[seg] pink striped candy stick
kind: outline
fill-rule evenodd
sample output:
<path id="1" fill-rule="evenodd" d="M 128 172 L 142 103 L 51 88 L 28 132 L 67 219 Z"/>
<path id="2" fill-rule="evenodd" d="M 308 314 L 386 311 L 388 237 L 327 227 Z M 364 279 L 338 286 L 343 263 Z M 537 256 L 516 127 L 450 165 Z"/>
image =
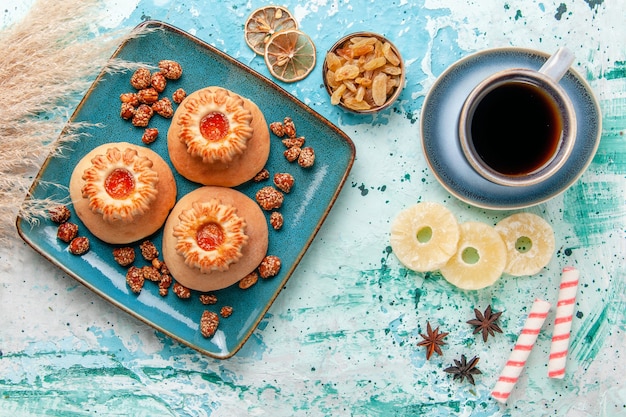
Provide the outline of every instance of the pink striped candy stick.
<path id="1" fill-rule="evenodd" d="M 565 368 L 569 345 L 571 327 L 578 284 L 579 282 L 579 271 L 573 267 L 565 267 L 562 272 L 562 276 L 558 298 L 555 322 L 548 365 L 548 376 L 551 378 L 557 378 L 562 379 L 565 374 Z"/>
<path id="2" fill-rule="evenodd" d="M 521 332 L 505 366 L 502 371 L 498 380 L 491 394 L 493 398 L 502 403 L 506 402 L 513 388 L 518 380 L 532 348 L 537 338 L 550 309 L 550 303 L 537 298 L 534 302 Z"/>

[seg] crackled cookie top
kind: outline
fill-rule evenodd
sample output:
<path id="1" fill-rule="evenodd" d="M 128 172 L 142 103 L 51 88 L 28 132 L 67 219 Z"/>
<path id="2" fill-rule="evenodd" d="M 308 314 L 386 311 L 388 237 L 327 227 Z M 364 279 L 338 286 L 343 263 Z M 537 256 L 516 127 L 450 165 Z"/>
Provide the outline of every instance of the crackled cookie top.
<path id="1" fill-rule="evenodd" d="M 125 222 L 132 222 L 134 218 L 145 213 L 157 196 L 158 173 L 152 169 L 153 163 L 150 159 L 144 156 L 139 156 L 136 150 L 128 148 L 122 151 L 116 147 L 107 148 L 106 153 L 94 157 L 91 161 L 91 166 L 84 171 L 82 178 L 85 182 L 82 188 L 82 197 L 89 199 L 89 208 L 95 213 L 102 214 L 104 220 L 108 222 L 119 220 Z"/>
<path id="2" fill-rule="evenodd" d="M 229 162 L 245 151 L 247 144 L 253 133 L 251 112 L 244 107 L 242 98 L 222 88 L 212 90 L 203 90 L 183 103 L 185 111 L 177 122 L 181 127 L 179 139 L 185 143 L 190 154 L 201 158 L 205 163 L 222 162 Z"/>
<path id="3" fill-rule="evenodd" d="M 173 235 L 178 239 L 175 248 L 178 253 L 183 256 L 188 266 L 199 269 L 203 273 L 214 271 L 226 271 L 232 263 L 237 262 L 242 256 L 242 249 L 248 240 L 245 230 L 246 225 L 245 220 L 237 215 L 235 207 L 226 204 L 222 204 L 220 200 L 212 199 L 206 202 L 193 202 L 192 207 L 180 213 L 178 225 L 173 228 Z"/>

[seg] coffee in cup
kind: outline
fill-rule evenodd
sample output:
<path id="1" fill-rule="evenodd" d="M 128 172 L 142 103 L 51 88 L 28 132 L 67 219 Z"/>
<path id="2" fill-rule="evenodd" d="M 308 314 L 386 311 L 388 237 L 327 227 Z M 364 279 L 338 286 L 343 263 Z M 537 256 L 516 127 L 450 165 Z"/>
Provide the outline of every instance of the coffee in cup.
<path id="1" fill-rule="evenodd" d="M 563 47 L 549 59 L 538 71 L 522 68 L 507 69 L 491 75 L 474 88 L 464 103 L 459 120 L 459 136 L 463 152 L 471 165 L 477 172 L 490 181 L 507 186 L 526 186 L 538 183 L 548 178 L 561 168 L 571 153 L 576 137 L 576 115 L 569 97 L 558 83 L 573 62 L 573 54 Z"/>

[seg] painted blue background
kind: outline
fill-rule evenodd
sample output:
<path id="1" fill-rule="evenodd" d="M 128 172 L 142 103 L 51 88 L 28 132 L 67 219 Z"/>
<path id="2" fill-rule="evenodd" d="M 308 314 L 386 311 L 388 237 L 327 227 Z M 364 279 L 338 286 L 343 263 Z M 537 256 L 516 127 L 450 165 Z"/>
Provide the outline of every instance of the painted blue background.
<path id="1" fill-rule="evenodd" d="M 298 83 L 280 85 L 340 127 L 356 142 L 357 160 L 336 205 L 297 270 L 246 345 L 235 357 L 225 361 L 210 359 L 170 339 L 105 302 L 22 245 L 0 252 L 0 317 L 0 415 L 240 415 L 471 416 L 548 415 L 595 416 L 626 416 L 626 390 L 623 385 L 626 318 L 626 297 L 624 273 L 626 141 L 626 66 L 624 1 L 414 1 L 318 0 L 305 3 L 283 1 L 317 45 L 318 65 L 310 76 Z M 528 210 L 550 221 L 557 239 L 557 253 L 549 266 L 535 277 L 504 277 L 485 291 L 465 292 L 454 289 L 437 274 L 417 274 L 404 269 L 389 250 L 388 235 L 390 222 L 401 209 L 421 200 L 444 202 L 461 220 L 480 220 L 493 224 L 510 213 L 476 209 L 449 196 L 427 168 L 419 142 L 419 116 L 424 97 L 439 74 L 459 58 L 489 47 L 520 46 L 551 53 L 560 45 L 568 45 L 576 54 L 575 69 L 587 79 L 600 103 L 603 115 L 602 142 L 594 161 L 583 177 L 561 196 Z M 395 107 L 375 116 L 354 116 L 331 106 L 321 82 L 321 62 L 325 52 L 340 36 L 360 30 L 372 30 L 388 36 L 402 52 L 407 68 L 407 84 Z M 131 27 L 147 19 L 161 19 L 193 34 L 268 77 L 270 72 L 243 40 L 243 22 L 252 11 L 268 1 L 141 1 L 128 6 L 109 0 L 104 7 L 110 28 Z M 567 376 L 561 381 L 546 378 L 551 326 L 548 320 L 508 406 L 500 406 L 489 395 L 536 296 L 555 303 L 562 266 L 578 266 L 581 275 Z M 466 323 L 474 307 L 483 309 L 489 304 L 502 313 L 501 323 L 504 333 L 484 343 Z M 442 371 L 462 354 L 481 356 L 476 387 L 453 380 Z M 425 360 L 424 350 L 416 346 L 428 320 L 450 332 L 442 355 Z M 6 7 L 3 22 L 10 22 L 12 8 Z"/>

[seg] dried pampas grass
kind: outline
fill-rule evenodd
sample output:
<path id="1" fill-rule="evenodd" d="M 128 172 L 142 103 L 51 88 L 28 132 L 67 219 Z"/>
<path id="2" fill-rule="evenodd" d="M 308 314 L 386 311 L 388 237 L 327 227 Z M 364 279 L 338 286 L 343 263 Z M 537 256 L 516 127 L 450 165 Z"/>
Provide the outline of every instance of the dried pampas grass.
<path id="1" fill-rule="evenodd" d="M 136 31 L 108 31 L 98 25 L 103 8 L 100 0 L 36 0 L 30 11 L 23 19 L 0 32 L 0 102 L 2 106 L 0 113 L 0 245 L 9 245 L 16 235 L 15 222 L 17 215 L 31 222 L 35 222 L 53 206 L 62 202 L 31 199 L 24 201 L 32 182 L 45 158 L 54 152 L 60 152 L 66 143 L 80 139 L 80 126 L 65 126 L 70 115 L 101 70 L 114 71 L 136 68 L 138 64 L 109 59 L 124 38 L 142 35 Z M 57 184 L 47 184 L 52 187 L 61 187 Z"/>

